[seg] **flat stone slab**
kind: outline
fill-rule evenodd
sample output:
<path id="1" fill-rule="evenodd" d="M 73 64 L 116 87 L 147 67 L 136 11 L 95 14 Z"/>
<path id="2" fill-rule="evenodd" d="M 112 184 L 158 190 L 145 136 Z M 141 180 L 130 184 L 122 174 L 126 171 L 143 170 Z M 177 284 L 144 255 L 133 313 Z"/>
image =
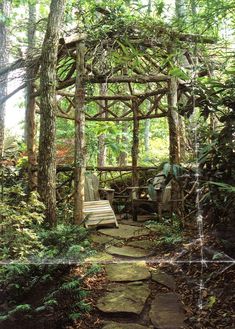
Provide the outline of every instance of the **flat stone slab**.
<path id="1" fill-rule="evenodd" d="M 116 282 L 135 281 L 150 279 L 151 275 L 147 267 L 145 262 L 136 262 L 134 263 L 125 263 L 109 264 L 105 266 L 105 268 L 107 275 L 108 280 Z"/>
<path id="2" fill-rule="evenodd" d="M 185 318 L 184 312 L 182 304 L 179 299 L 178 295 L 171 293 L 165 293 L 163 294 L 157 294 L 154 300 L 153 300 L 149 314 L 152 324 L 159 329 L 178 329 L 187 328 L 184 322 Z"/>
<path id="3" fill-rule="evenodd" d="M 114 237 L 110 237 L 103 235 L 98 235 L 94 234 L 90 236 L 90 238 L 92 241 L 92 242 L 100 244 L 112 243 L 116 243 L 119 241 L 113 238 Z"/>
<path id="4" fill-rule="evenodd" d="M 114 255 L 127 257 L 136 258 L 141 258 L 150 256 L 152 253 L 151 251 L 135 247 L 129 246 L 124 246 L 120 247 L 114 246 L 109 246 L 111 247 L 107 247 L 106 250 L 109 254 Z"/>
<path id="5" fill-rule="evenodd" d="M 138 227 L 143 226 L 143 223 L 138 221 L 134 221 L 129 219 L 124 220 L 126 219 L 123 220 L 122 218 L 121 223 L 121 224 L 135 226 L 140 226 Z"/>
<path id="6" fill-rule="evenodd" d="M 102 328 L 105 329 L 149 329 L 149 327 L 143 326 L 138 324 L 130 323 L 126 323 L 128 324 L 120 323 L 112 322 L 107 324 Z"/>
<path id="7" fill-rule="evenodd" d="M 161 284 L 173 290 L 175 290 L 176 286 L 175 281 L 173 276 L 166 274 L 166 273 L 159 270 L 157 270 L 152 272 L 152 280 Z"/>
<path id="8" fill-rule="evenodd" d="M 131 246 L 138 247 L 144 249 L 151 249 L 151 250 L 155 247 L 155 243 L 153 241 L 147 240 L 137 240 L 139 241 L 134 241 L 128 242 L 128 245 Z"/>
<path id="9" fill-rule="evenodd" d="M 106 235 L 118 238 L 127 239 L 141 236 L 148 235 L 150 232 L 150 230 L 146 228 L 139 227 L 128 225 L 119 224 L 119 228 L 114 229 L 108 228 L 104 229 L 100 229 L 99 232 Z"/>
<path id="10" fill-rule="evenodd" d="M 85 262 L 90 263 L 103 263 L 113 261 L 113 259 L 112 255 L 109 254 L 105 252 L 100 252 L 96 253 L 96 254 L 89 257 L 85 259 Z"/>
<path id="11" fill-rule="evenodd" d="M 150 290 L 147 284 L 140 282 L 133 282 L 133 283 L 113 285 L 109 286 L 104 296 L 99 299 L 96 306 L 101 311 L 107 313 L 128 313 L 135 314 L 139 315 L 142 311 L 144 307 L 146 301 L 150 294 Z"/>

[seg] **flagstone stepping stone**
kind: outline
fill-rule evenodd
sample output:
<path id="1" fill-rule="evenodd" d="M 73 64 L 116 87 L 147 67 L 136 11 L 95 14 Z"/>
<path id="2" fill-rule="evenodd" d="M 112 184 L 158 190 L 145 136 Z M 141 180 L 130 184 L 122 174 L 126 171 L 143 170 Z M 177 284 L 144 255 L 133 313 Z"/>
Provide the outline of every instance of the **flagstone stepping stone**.
<path id="1" fill-rule="evenodd" d="M 119 227 L 120 228 L 113 229 L 109 228 L 103 229 L 101 229 L 97 232 L 99 232 L 106 235 L 118 238 L 128 239 L 130 238 L 142 236 L 147 235 L 150 233 L 150 230 L 146 228 L 139 227 L 128 225 L 124 225 L 120 224 Z"/>
<path id="2" fill-rule="evenodd" d="M 121 220 L 121 224 L 129 225 L 134 226 L 139 226 L 139 227 L 143 226 L 143 223 L 138 221 L 134 221 L 129 219 L 125 220 Z"/>
<path id="3" fill-rule="evenodd" d="M 95 243 L 102 244 L 111 243 L 115 243 L 119 241 L 113 238 L 114 237 L 110 237 L 103 235 L 94 235 L 96 234 L 92 235 L 91 234 L 90 239 Z"/>
<path id="4" fill-rule="evenodd" d="M 90 263 L 103 263 L 113 261 L 113 259 L 112 255 L 109 254 L 105 252 L 100 252 L 96 253 L 96 254 L 89 257 L 85 259 L 85 262 Z"/>
<path id="5" fill-rule="evenodd" d="M 114 255 L 127 257 L 140 258 L 147 257 L 151 255 L 152 253 L 151 251 L 135 247 L 129 246 L 124 246 L 120 247 L 114 246 L 109 246 L 111 247 L 107 247 L 106 250 L 109 254 Z"/>
<path id="6" fill-rule="evenodd" d="M 139 315 L 142 311 L 144 307 L 146 301 L 150 294 L 150 290 L 147 284 L 140 282 L 133 282 L 133 283 L 113 285 L 108 286 L 107 290 L 104 296 L 99 299 L 96 306 L 101 311 L 107 313 L 128 313 L 135 314 Z"/>
<path id="7" fill-rule="evenodd" d="M 111 322 L 113 323 L 109 323 L 104 326 L 103 329 L 151 329 L 148 327 L 137 324 L 132 323 L 128 323 L 124 324 L 125 323 L 121 323 Z"/>
<path id="8" fill-rule="evenodd" d="M 159 270 L 152 272 L 152 280 L 161 284 L 173 290 L 175 290 L 176 287 L 174 277 L 170 275 L 166 274 L 166 273 Z"/>
<path id="9" fill-rule="evenodd" d="M 159 329 L 179 329 L 186 328 L 184 321 L 185 317 L 183 308 L 182 304 L 179 300 L 178 294 L 170 293 L 166 293 L 162 294 L 157 294 L 151 305 L 151 308 L 149 314 L 152 324 Z"/>
<path id="10" fill-rule="evenodd" d="M 156 244 L 152 241 L 148 240 L 137 240 L 139 241 L 134 241 L 128 242 L 128 245 L 131 246 L 137 247 L 145 249 L 153 249 L 155 245 Z"/>
<path id="11" fill-rule="evenodd" d="M 128 281 L 136 281 L 149 279 L 152 276 L 146 266 L 146 262 L 138 262 L 136 263 L 125 263 L 109 264 L 105 266 L 105 268 L 107 275 L 108 280 L 113 281 L 119 282 Z"/>

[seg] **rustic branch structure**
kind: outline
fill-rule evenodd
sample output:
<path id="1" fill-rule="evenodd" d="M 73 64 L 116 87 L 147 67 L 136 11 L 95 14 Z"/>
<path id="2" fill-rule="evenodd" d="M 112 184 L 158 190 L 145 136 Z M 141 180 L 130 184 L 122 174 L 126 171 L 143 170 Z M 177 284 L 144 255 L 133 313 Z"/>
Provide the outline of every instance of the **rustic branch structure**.
<path id="1" fill-rule="evenodd" d="M 75 183 L 75 222 L 81 222 L 81 212 L 84 196 L 84 177 L 86 165 L 85 156 L 85 121 L 110 122 L 133 122 L 132 166 L 118 167 L 99 167 L 99 171 L 132 171 L 132 186 L 139 186 L 139 173 L 141 169 L 138 164 L 140 120 L 166 117 L 168 121 L 170 141 L 169 156 L 171 164 L 180 164 L 180 156 L 177 121 L 177 107 L 180 97 L 187 94 L 190 83 L 184 88 L 185 81 L 183 81 L 172 74 L 172 68 L 167 59 L 171 55 L 171 61 L 177 68 L 177 61 L 176 54 L 173 59 L 169 49 L 175 44 L 182 49 L 183 56 L 189 56 L 189 45 L 196 42 L 203 45 L 216 43 L 214 39 L 206 36 L 179 33 L 162 26 L 156 26 L 152 32 L 153 38 L 146 37 L 141 30 L 125 28 L 119 31 L 114 30 L 113 35 L 95 39 L 82 33 L 77 33 L 67 38 L 61 38 L 58 54 L 57 79 L 57 117 L 75 121 L 75 165 L 74 169 Z M 3 72 L 18 69 L 30 65 L 39 65 L 42 56 L 38 56 L 29 60 L 19 60 L 5 68 Z M 37 114 L 42 112 L 39 105 L 40 90 L 34 83 L 34 92 L 31 99 L 36 98 Z M 101 83 L 106 92 L 102 92 Z M 144 106 L 145 101 L 149 106 Z"/>

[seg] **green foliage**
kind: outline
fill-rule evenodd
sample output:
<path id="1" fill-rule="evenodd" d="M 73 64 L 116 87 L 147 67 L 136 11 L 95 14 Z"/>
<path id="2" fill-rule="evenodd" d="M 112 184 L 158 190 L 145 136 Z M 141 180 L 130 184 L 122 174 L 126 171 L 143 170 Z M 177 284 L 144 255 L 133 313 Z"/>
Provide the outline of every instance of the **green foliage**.
<path id="1" fill-rule="evenodd" d="M 173 68 L 169 70 L 169 74 L 180 79 L 185 80 L 189 80 L 190 78 L 185 72 L 182 68 L 177 67 L 173 67 Z"/>
<path id="2" fill-rule="evenodd" d="M 213 296 L 209 296 L 207 306 L 210 310 L 214 305 L 215 303 L 216 305 L 217 300 L 216 296 L 212 295 Z"/>
<path id="3" fill-rule="evenodd" d="M 90 244 L 87 238 L 88 232 L 85 228 L 77 225 L 59 224 L 55 229 L 49 230 L 43 230 L 39 232 L 40 239 L 44 247 L 44 249 L 40 256 L 40 260 L 55 261 L 58 257 L 60 261 L 68 262 L 73 261 L 80 261 L 84 258 L 91 253 Z"/>
<path id="4" fill-rule="evenodd" d="M 235 193 L 235 186 L 233 186 L 228 184 L 217 182 L 213 182 L 211 181 L 208 183 L 218 186 L 220 190 L 222 190 L 228 193 Z"/>
<path id="5" fill-rule="evenodd" d="M 159 237 L 157 238 L 156 245 L 165 246 L 171 246 L 176 244 L 182 242 L 183 237 L 182 236 L 182 224 L 179 218 L 173 214 L 172 218 L 171 219 L 163 218 L 161 223 L 154 221 L 150 221 L 146 223 L 146 227 L 150 228 L 156 232 L 159 233 Z"/>
<path id="6" fill-rule="evenodd" d="M 0 201 L 0 211 L 2 220 L 1 225 L 1 229 L 2 233 L 0 239 L 0 243 L 4 246 L 1 250 L 0 255 L 0 259 L 5 261 L 9 259 L 18 259 L 22 260 L 33 255 L 35 251 L 39 252 L 43 247 L 36 232 L 36 227 L 42 223 L 44 217 L 43 213 L 44 207 L 42 203 L 38 200 L 38 196 L 35 192 L 30 195 L 28 202 L 23 201 L 22 199 L 25 195 L 21 186 L 16 186 L 5 189 L 5 196 L 4 201 Z M 18 200 L 17 203 L 13 205 Z"/>

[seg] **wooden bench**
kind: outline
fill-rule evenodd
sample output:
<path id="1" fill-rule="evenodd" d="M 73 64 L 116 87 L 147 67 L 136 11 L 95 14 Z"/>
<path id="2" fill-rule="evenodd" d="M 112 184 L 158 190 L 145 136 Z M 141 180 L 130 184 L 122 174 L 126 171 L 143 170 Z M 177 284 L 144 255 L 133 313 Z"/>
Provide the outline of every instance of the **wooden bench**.
<path id="1" fill-rule="evenodd" d="M 85 180 L 85 196 L 84 209 L 83 209 L 85 225 L 86 228 L 90 227 L 106 225 L 112 225 L 118 228 L 118 223 L 114 212 L 112 208 L 112 204 L 114 193 L 114 189 L 99 189 L 99 181 L 98 177 L 93 174 L 87 174 Z M 100 193 L 105 199 L 107 200 L 100 200 Z"/>
<path id="2" fill-rule="evenodd" d="M 85 226 L 86 228 L 94 226 L 111 225 L 115 225 L 113 226 L 118 227 L 118 222 L 117 222 L 115 214 L 108 200 L 100 200 L 98 201 L 88 201 L 84 202 L 84 210 Z"/>

